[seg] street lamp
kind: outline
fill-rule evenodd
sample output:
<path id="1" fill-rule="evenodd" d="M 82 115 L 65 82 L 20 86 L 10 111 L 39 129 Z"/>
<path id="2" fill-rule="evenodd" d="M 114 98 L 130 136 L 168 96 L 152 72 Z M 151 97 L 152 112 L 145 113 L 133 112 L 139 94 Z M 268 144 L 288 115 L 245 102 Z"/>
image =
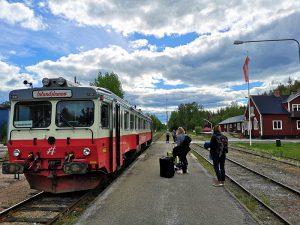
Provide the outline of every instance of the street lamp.
<path id="1" fill-rule="evenodd" d="M 300 46 L 299 42 L 295 39 L 271 39 L 267 40 L 261 40 L 249 41 L 245 41 L 235 40 L 233 44 L 236 45 L 238 45 L 246 43 L 261 42 L 268 42 L 283 41 L 294 41 L 298 44 L 299 58 L 299 64 L 300 62 Z"/>

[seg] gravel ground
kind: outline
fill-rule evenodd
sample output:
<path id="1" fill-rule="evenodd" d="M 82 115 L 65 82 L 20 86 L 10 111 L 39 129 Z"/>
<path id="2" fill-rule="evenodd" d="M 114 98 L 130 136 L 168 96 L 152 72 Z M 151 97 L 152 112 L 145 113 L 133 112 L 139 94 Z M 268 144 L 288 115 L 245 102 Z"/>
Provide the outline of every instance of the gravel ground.
<path id="1" fill-rule="evenodd" d="M 0 212 L 25 199 L 34 194 L 38 193 L 38 191 L 31 189 L 30 188 L 24 176 L 25 175 L 20 175 L 20 179 L 14 179 L 14 175 L 8 175 L 2 174 L 2 163 L 0 163 Z"/>
<path id="2" fill-rule="evenodd" d="M 278 161 L 266 159 L 267 158 L 261 158 L 261 157 L 248 154 L 246 154 L 236 151 L 230 151 L 228 155 L 231 158 L 245 165 L 274 179 L 292 187 L 300 191 L 300 168 L 295 166 L 289 165 Z"/>

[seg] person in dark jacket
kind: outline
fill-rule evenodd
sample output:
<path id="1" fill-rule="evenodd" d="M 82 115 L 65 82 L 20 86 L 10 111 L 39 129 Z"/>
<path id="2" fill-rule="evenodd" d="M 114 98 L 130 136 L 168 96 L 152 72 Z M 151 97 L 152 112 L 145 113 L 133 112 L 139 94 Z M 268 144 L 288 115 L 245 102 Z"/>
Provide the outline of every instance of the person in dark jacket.
<path id="1" fill-rule="evenodd" d="M 212 158 L 215 172 L 217 177 L 217 180 L 213 185 L 217 187 L 222 186 L 224 186 L 225 178 L 225 164 L 226 154 L 228 151 L 228 141 L 227 137 L 222 134 L 221 133 L 221 129 L 220 125 L 216 125 L 214 128 L 210 143 L 210 154 Z"/>
<path id="2" fill-rule="evenodd" d="M 185 130 L 181 127 L 180 126 L 177 130 L 176 135 L 176 145 L 177 145 L 173 150 L 173 155 L 176 159 L 176 156 L 178 156 L 180 161 L 178 173 L 189 173 L 188 168 L 187 154 L 189 150 L 189 143 L 185 143 L 185 139 L 187 135 L 185 134 Z"/>

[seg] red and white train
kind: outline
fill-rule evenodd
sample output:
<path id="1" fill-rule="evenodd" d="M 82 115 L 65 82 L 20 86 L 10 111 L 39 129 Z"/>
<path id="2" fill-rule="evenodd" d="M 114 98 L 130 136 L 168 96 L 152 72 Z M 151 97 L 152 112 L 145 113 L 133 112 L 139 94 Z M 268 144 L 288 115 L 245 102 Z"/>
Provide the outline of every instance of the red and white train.
<path id="1" fill-rule="evenodd" d="M 152 122 L 150 118 L 108 90 L 96 87 L 84 87 L 67 81 L 61 77 L 56 79 L 43 78 L 43 87 L 14 90 L 9 93 L 11 105 L 9 124 L 8 142 L 9 162 L 2 164 L 2 172 L 6 174 L 24 174 L 31 188 L 48 192 L 57 193 L 69 192 L 92 189 L 99 185 L 106 174 L 112 173 L 120 169 L 127 159 L 151 143 L 152 139 Z"/>

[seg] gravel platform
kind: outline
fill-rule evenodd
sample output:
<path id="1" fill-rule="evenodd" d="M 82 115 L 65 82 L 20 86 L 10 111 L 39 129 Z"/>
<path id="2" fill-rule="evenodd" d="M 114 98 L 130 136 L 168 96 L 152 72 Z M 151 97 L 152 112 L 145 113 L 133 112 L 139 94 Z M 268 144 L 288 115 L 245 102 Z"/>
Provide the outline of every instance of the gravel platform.
<path id="1" fill-rule="evenodd" d="M 247 212 L 221 187 L 212 187 L 213 179 L 191 154 L 188 154 L 189 168 L 189 174 L 177 174 L 172 178 L 164 178 L 160 177 L 159 164 L 159 158 L 172 150 L 173 145 L 164 143 L 163 141 L 157 141 L 144 153 L 140 156 L 138 160 L 100 195 L 90 205 L 80 218 L 76 224 L 97 225 L 177 225 L 196 225 L 200 224 L 229 225 L 252 225 L 257 224 Z"/>

